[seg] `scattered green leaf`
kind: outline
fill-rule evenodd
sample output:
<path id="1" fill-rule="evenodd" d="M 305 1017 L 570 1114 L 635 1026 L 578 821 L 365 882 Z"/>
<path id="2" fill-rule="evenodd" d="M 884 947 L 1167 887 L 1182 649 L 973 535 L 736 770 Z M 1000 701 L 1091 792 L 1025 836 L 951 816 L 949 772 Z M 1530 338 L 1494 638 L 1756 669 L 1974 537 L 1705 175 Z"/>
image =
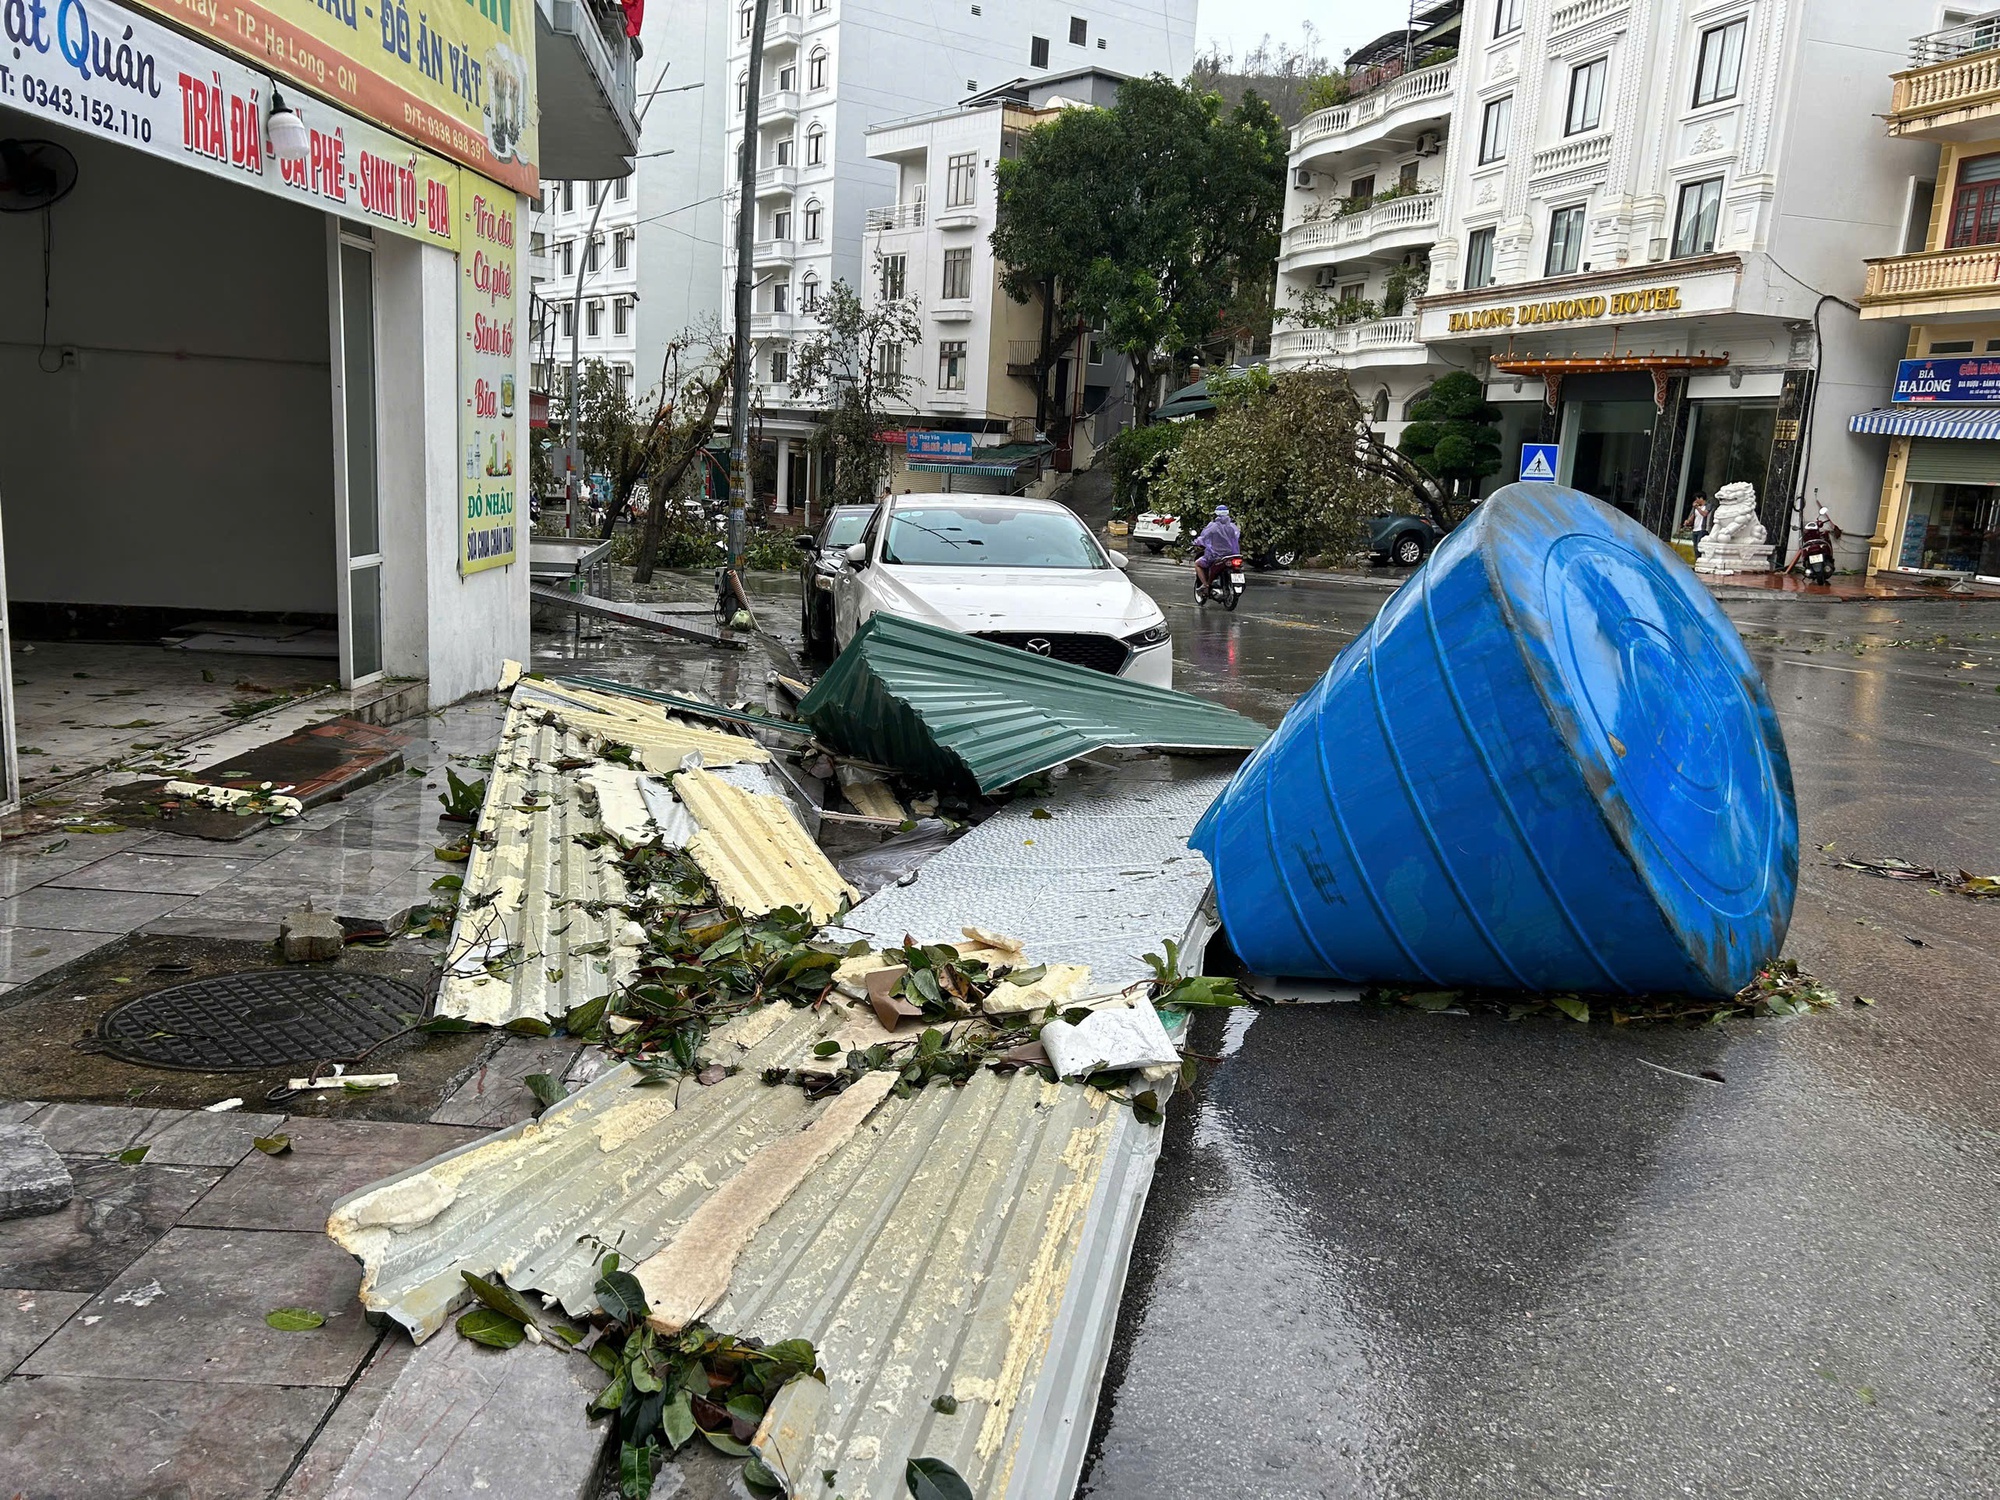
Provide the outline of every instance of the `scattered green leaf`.
<path id="1" fill-rule="evenodd" d="M 933 1457 L 920 1457 L 909 1460 L 906 1467 L 906 1485 L 912 1500 L 973 1500 L 972 1492 L 966 1482 L 946 1460 Z"/>
<path id="2" fill-rule="evenodd" d="M 474 1342 L 496 1348 L 510 1349 L 522 1343 L 526 1336 L 524 1325 L 519 1321 L 490 1307 L 482 1306 L 467 1312 L 457 1320 L 456 1328 L 461 1335 Z"/>
<path id="3" fill-rule="evenodd" d="M 959 1404 L 955 1397 L 945 1394 L 935 1398 L 931 1404 L 934 1411 L 944 1415 L 955 1415 L 959 1408 Z"/>
<path id="4" fill-rule="evenodd" d="M 309 1331 L 323 1326 L 326 1320 L 325 1315 L 317 1311 L 303 1308 L 289 1307 L 273 1310 L 265 1315 L 265 1323 L 272 1328 L 281 1331 Z"/>
<path id="5" fill-rule="evenodd" d="M 253 1144 L 258 1151 L 270 1156 L 277 1156 L 289 1153 L 293 1147 L 288 1134 L 280 1133 L 270 1136 L 253 1138 Z"/>
<path id="6" fill-rule="evenodd" d="M 150 1147 L 146 1145 L 138 1145 L 119 1152 L 115 1158 L 120 1164 L 135 1165 L 143 1161 L 149 1152 Z"/>

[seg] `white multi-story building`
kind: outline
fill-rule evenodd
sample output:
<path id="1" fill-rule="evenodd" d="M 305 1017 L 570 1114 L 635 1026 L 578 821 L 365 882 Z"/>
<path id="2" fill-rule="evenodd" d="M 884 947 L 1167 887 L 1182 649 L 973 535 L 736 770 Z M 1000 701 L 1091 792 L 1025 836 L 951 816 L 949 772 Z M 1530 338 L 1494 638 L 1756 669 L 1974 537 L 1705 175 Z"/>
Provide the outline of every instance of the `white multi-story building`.
<path id="1" fill-rule="evenodd" d="M 1001 84 L 1093 66 L 1126 75 L 1184 76 L 1192 64 L 1195 0 L 1166 0 L 1153 7 L 1112 0 L 765 0 L 769 6 L 759 105 L 752 329 L 755 389 L 765 435 L 779 440 L 779 494 L 810 494 L 816 487 L 801 440 L 815 428 L 813 411 L 790 398 L 791 346 L 808 326 L 812 304 L 836 279 L 859 289 L 871 273 L 867 210 L 896 202 L 898 167 L 868 154 L 870 126 L 946 108 Z M 726 160 L 735 163 L 745 99 L 752 9 L 737 5 L 726 70 L 732 108 Z M 991 197 L 992 159 L 980 158 L 977 193 Z M 735 276 L 734 234 L 729 232 L 724 271 Z M 725 225 L 735 224 L 736 191 L 727 189 Z M 734 325 L 728 296 L 721 317 Z"/>
<path id="2" fill-rule="evenodd" d="M 1842 566 L 1860 566 L 1874 525 L 1881 456 L 1846 429 L 1850 417 L 1881 402 L 1882 371 L 1900 353 L 1902 331 L 1858 321 L 1864 258 L 1902 250 L 1915 187 L 1936 165 L 1922 145 L 1887 138 L 1877 113 L 1880 75 L 1901 65 L 1913 7 L 1853 0 L 1467 0 L 1430 287 L 1419 308 L 1419 334 L 1439 362 L 1480 373 L 1507 414 L 1504 481 L 1513 477 L 1523 439 L 1560 443 L 1559 478 L 1626 510 L 1663 535 L 1678 527 L 1694 497 L 1740 479 L 1756 485 L 1763 522 L 1778 542 L 1800 503 L 1825 502 L 1849 536 Z"/>
<path id="3" fill-rule="evenodd" d="M 990 241 L 997 218 L 992 164 L 1016 152 L 1018 136 L 1070 108 L 1113 104 L 1122 76 L 1088 68 L 1004 86 L 953 109 L 878 126 L 867 132 L 867 154 L 898 172 L 894 201 L 867 211 L 863 300 L 874 306 L 890 295 L 912 296 L 921 307 L 923 342 L 900 352 L 905 370 L 918 377 L 907 406 L 911 425 L 974 434 L 985 469 L 993 469 L 999 451 L 1019 464 L 1018 475 L 979 474 L 980 479 L 1031 481 L 1042 438 L 1055 446 L 1057 469 L 1086 464 L 1104 433 L 1096 420 L 1130 409 L 1128 363 L 1085 329 L 1051 330 L 1048 380 L 1037 378 L 1043 338 L 1041 299 L 1017 302 L 1005 292 Z M 947 461 L 935 465 L 937 474 L 964 474 Z"/>
<path id="4" fill-rule="evenodd" d="M 531 388 L 558 394 L 564 389 L 574 332 L 580 362 L 604 361 L 626 394 L 642 394 L 658 382 L 658 371 L 642 371 L 637 364 L 638 211 L 632 176 L 602 181 L 560 181 L 543 183 L 542 210 L 534 215 L 530 227 L 530 266 L 537 311 Z"/>
<path id="5" fill-rule="evenodd" d="M 1400 430 L 1408 404 L 1447 368 L 1419 340 L 1415 303 L 1426 287 L 1431 247 L 1437 236 L 1445 165 L 1459 66 L 1455 59 L 1463 0 L 1435 0 L 1415 12 L 1410 29 L 1391 33 L 1350 55 L 1346 76 L 1349 98 L 1307 116 L 1292 131 L 1270 363 L 1274 369 L 1344 368 L 1379 430 L 1392 437 Z"/>

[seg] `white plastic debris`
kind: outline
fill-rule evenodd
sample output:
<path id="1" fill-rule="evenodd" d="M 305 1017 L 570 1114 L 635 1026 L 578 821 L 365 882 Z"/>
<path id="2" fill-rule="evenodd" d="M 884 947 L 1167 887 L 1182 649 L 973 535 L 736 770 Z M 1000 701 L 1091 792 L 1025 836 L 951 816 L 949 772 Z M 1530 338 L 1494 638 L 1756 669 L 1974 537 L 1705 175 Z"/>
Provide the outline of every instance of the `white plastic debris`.
<path id="1" fill-rule="evenodd" d="M 183 798 L 215 810 L 234 811 L 246 804 L 255 804 L 251 810 L 267 813 L 273 817 L 297 817 L 304 811 L 303 804 L 299 799 L 272 791 L 268 781 L 255 791 L 216 786 L 179 780 L 169 780 L 163 791 L 168 795 Z"/>
<path id="2" fill-rule="evenodd" d="M 217 1113 L 226 1112 L 241 1108 L 245 1101 L 240 1097 L 230 1097 L 204 1107 L 204 1112 Z"/>
<path id="3" fill-rule="evenodd" d="M 1075 1026 L 1061 1020 L 1050 1021 L 1041 1029 L 1040 1040 L 1059 1077 L 1066 1079 L 1103 1071 L 1117 1071 L 1176 1063 L 1180 1057 L 1151 1003 L 1144 1001 L 1099 1010 Z"/>
<path id="4" fill-rule="evenodd" d="M 296 1078 L 289 1080 L 289 1087 L 296 1091 L 315 1090 L 323 1093 L 344 1090 L 369 1090 L 396 1086 L 399 1082 L 399 1075 L 395 1073 L 363 1074 L 346 1074 L 336 1073 L 314 1079 Z"/>

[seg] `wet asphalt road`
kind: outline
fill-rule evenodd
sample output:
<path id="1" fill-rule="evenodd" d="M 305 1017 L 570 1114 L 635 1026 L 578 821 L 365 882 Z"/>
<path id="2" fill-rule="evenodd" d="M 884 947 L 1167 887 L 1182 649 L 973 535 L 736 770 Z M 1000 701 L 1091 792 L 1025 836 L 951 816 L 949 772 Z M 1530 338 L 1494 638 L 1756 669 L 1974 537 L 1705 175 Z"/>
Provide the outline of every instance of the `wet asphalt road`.
<path id="1" fill-rule="evenodd" d="M 1706 1030 L 1629 1030 L 1337 1006 L 1273 1007 L 1200 1018 L 1196 1046 L 1223 1058 L 1170 1116 L 1123 1303 L 1083 1495 L 1099 1500 L 1211 1497 L 1974 1497 L 2000 1494 L 2000 1043 L 2000 901 L 1987 906 L 1829 867 L 1836 853 L 1893 854 L 1940 866 L 2000 873 L 2000 604 L 1857 605 L 1755 598 L 1729 606 L 1772 686 L 1794 761 L 1805 855 L 1788 952 L 1844 995 L 1838 1011 Z M 1296 586 L 1257 576 L 1238 614 L 1194 610 L 1181 572 L 1141 562 L 1132 572 L 1169 609 L 1182 685 L 1273 724 L 1389 595 L 1357 583 Z M 760 697 L 767 661 L 657 642 L 614 627 L 576 654 L 626 680 Z M 758 582 L 759 614 L 795 633 L 795 581 Z M 567 643 L 539 635 L 538 666 L 572 660 Z"/>
<path id="2" fill-rule="evenodd" d="M 2000 903 L 1986 905 L 1828 867 L 1835 851 L 1894 854 L 1951 868 L 2000 870 L 2000 604 L 1865 606 L 1759 599 L 1729 606 L 1773 688 L 1795 767 L 1805 860 L 1788 953 L 1843 993 L 1839 1011 L 1700 1031 L 1638 1030 L 1334 1006 L 1281 1006 L 1203 1019 L 1202 1050 L 1222 1054 L 1193 1104 L 1173 1113 L 1131 1271 L 1084 1494 L 1098 1500 L 1185 1495 L 1265 1497 L 1680 1496 L 1980 1496 L 2000 1493 L 2000 1350 L 1996 1350 Z M 1236 616 L 1193 609 L 1178 573 L 1141 566 L 1133 572 L 1170 609 L 1182 685 L 1272 722 L 1388 596 L 1356 585 L 1290 587 L 1258 578 Z"/>

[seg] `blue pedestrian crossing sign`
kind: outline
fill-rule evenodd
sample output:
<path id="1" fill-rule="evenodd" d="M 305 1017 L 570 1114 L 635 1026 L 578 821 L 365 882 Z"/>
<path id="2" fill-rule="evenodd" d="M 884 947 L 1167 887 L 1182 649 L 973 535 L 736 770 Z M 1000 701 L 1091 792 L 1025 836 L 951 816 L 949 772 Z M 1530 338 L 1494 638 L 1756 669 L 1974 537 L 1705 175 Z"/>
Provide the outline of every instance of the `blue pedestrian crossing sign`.
<path id="1" fill-rule="evenodd" d="M 1555 482 L 1557 478 L 1557 468 L 1559 460 L 1559 444 L 1525 443 L 1522 447 L 1519 479 L 1525 482 Z"/>

